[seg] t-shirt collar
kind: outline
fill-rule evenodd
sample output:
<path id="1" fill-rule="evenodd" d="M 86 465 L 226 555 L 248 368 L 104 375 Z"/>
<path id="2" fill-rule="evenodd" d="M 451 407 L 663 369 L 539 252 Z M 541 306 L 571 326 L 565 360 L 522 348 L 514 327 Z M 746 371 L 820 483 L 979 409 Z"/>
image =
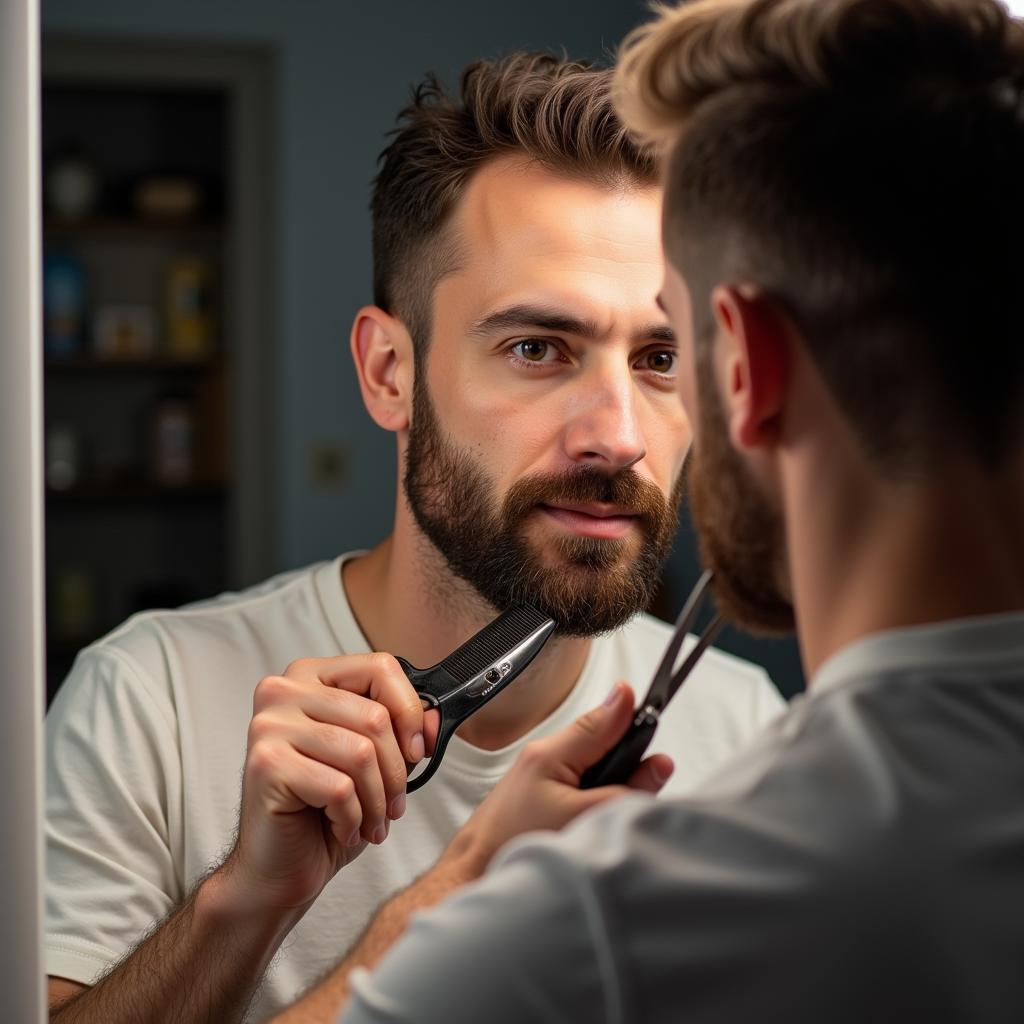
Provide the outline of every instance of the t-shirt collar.
<path id="1" fill-rule="evenodd" d="M 317 567 L 315 571 L 315 585 L 325 615 L 339 647 L 336 653 L 355 654 L 370 653 L 371 648 L 355 617 L 345 591 L 342 578 L 343 563 L 366 553 L 362 551 L 354 551 L 342 555 Z"/>

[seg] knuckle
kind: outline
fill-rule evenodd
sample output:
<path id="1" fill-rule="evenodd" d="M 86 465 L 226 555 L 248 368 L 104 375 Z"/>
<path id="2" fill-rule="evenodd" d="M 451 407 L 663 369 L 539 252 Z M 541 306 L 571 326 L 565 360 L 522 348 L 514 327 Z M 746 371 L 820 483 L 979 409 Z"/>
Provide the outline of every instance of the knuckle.
<path id="1" fill-rule="evenodd" d="M 376 763 L 376 752 L 372 741 L 365 737 L 357 736 L 352 739 L 351 750 L 352 759 L 358 770 L 366 771 Z"/>
<path id="2" fill-rule="evenodd" d="M 400 666 L 394 656 L 385 652 L 374 652 L 369 656 L 371 669 L 375 674 L 388 675 L 396 671 L 401 672 Z"/>
<path id="3" fill-rule="evenodd" d="M 275 724 L 271 716 L 264 710 L 256 713 L 251 720 L 248 731 L 248 746 L 252 747 L 258 742 L 270 736 L 276 729 Z"/>
<path id="4" fill-rule="evenodd" d="M 545 749 L 543 745 L 540 741 L 531 741 L 525 745 L 520 755 L 520 760 L 524 765 L 531 766 L 535 766 L 543 762 L 545 755 Z"/>
<path id="5" fill-rule="evenodd" d="M 586 713 L 578 719 L 576 724 L 578 729 L 587 734 L 594 734 L 600 731 L 600 726 L 602 720 L 598 710 L 596 709 Z"/>
<path id="6" fill-rule="evenodd" d="M 288 689 L 288 682 L 280 676 L 267 676 L 260 680 L 254 691 L 253 706 L 256 712 L 282 700 Z"/>
<path id="7" fill-rule="evenodd" d="M 369 735 L 380 737 L 386 735 L 391 729 L 391 719 L 385 707 L 373 701 L 365 710 L 365 726 Z"/>
<path id="8" fill-rule="evenodd" d="M 308 674 L 314 659 L 304 658 L 294 660 L 288 664 L 283 674 L 289 677 L 294 677 Z"/>
<path id="9" fill-rule="evenodd" d="M 329 796 L 329 800 L 332 805 L 343 805 L 350 801 L 354 794 L 354 785 L 351 779 L 346 775 L 341 775 L 336 780 L 332 786 Z"/>
<path id="10" fill-rule="evenodd" d="M 264 781 L 273 779 L 280 773 L 282 760 L 281 752 L 276 744 L 265 741 L 258 741 L 250 748 L 246 765 L 246 775 L 256 781 Z"/>

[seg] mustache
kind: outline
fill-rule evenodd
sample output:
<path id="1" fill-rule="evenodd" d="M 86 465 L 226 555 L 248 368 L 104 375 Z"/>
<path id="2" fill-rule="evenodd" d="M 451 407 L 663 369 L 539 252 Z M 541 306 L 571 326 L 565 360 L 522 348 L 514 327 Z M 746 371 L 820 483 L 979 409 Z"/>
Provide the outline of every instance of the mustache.
<path id="1" fill-rule="evenodd" d="M 506 521 L 514 521 L 528 514 L 539 505 L 605 503 L 618 506 L 648 523 L 662 523 L 673 511 L 668 500 L 657 487 L 631 470 L 625 470 L 609 474 L 593 467 L 579 467 L 562 473 L 534 474 L 517 481 L 509 490 L 503 503 L 503 514 Z"/>

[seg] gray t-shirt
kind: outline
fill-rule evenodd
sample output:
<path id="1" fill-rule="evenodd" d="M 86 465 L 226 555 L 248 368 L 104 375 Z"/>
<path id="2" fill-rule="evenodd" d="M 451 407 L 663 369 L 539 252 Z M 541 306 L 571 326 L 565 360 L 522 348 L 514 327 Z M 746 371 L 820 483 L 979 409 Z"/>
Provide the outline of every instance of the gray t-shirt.
<path id="1" fill-rule="evenodd" d="M 1021 1022 L 1024 1010 L 1024 613 L 951 622 L 876 635 L 844 649 L 823 668 L 806 696 L 694 795 L 664 802 L 638 796 L 599 808 L 559 835 L 527 836 L 510 845 L 486 878 L 439 908 L 421 915 L 373 974 L 357 972 L 343 1024 L 398 1022 L 696 1022 L 718 1024 L 765 1019 L 792 1022 Z"/>

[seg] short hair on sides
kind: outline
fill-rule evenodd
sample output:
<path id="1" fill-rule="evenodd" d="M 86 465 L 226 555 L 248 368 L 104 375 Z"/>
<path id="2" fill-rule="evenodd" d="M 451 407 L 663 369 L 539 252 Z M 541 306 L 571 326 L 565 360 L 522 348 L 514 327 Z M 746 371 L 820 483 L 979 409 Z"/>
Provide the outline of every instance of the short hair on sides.
<path id="1" fill-rule="evenodd" d="M 815 363 L 877 470 L 900 479 L 928 472 L 954 451 L 995 470 L 1020 453 L 1024 438 L 1024 323 L 1018 298 L 1024 288 L 1024 25 L 993 0 L 698 0 L 675 8 L 660 7 L 655 20 L 635 31 L 624 44 L 615 84 L 616 105 L 630 129 L 660 153 L 665 180 L 665 250 L 693 292 L 697 338 L 711 336 L 710 291 L 716 283 L 745 280 L 762 285 L 785 308 L 800 330 Z"/>
<path id="2" fill-rule="evenodd" d="M 459 267 L 459 240 L 453 237 L 449 221 L 472 175 L 487 162 L 504 155 L 520 154 L 555 172 L 616 188 L 657 185 L 657 166 L 652 152 L 635 141 L 625 130 L 611 102 L 612 70 L 546 53 L 517 52 L 499 59 L 477 61 L 464 70 L 457 93 L 450 93 L 433 74 L 414 89 L 411 102 L 401 112 L 390 142 L 381 154 L 372 196 L 374 303 L 401 319 L 413 336 L 418 361 L 423 358 L 430 336 L 433 291 L 439 280 Z"/>

